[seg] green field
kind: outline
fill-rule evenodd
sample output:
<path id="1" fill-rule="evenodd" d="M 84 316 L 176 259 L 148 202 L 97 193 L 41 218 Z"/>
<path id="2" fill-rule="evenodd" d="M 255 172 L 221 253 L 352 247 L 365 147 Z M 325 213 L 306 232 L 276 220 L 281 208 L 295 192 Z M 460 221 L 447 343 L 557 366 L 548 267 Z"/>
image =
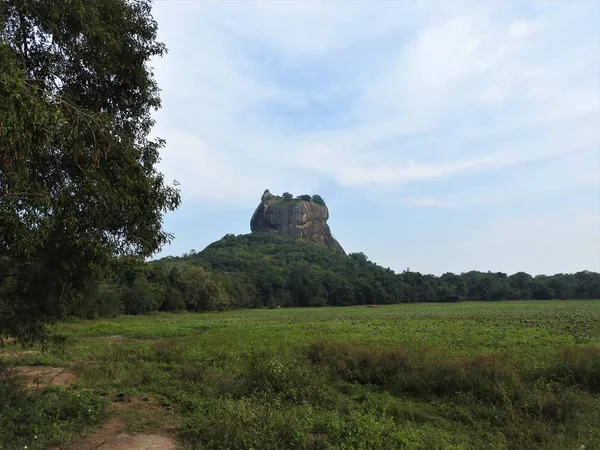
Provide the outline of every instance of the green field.
<path id="1" fill-rule="evenodd" d="M 70 339 L 65 349 L 54 348 L 42 354 L 28 353 L 4 359 L 13 365 L 38 364 L 71 367 L 79 379 L 67 390 L 98 406 L 97 418 L 89 423 L 101 422 L 103 405 L 116 396 L 151 399 L 173 418 L 169 423 L 183 445 L 190 448 L 282 449 L 286 448 L 331 449 L 405 448 L 412 449 L 600 449 L 600 301 L 517 302 L 442 304 L 409 304 L 369 307 L 245 310 L 198 314 L 161 314 L 92 321 L 75 321 L 56 328 Z M 159 430 L 166 425 L 154 408 L 122 414 L 132 430 Z M 30 430 L 15 431 L 11 442 L 33 447 L 69 439 L 70 430 L 31 440 Z M 0 431 L 7 433 L 7 421 L 0 418 Z M 10 345 L 0 352 L 16 352 Z"/>

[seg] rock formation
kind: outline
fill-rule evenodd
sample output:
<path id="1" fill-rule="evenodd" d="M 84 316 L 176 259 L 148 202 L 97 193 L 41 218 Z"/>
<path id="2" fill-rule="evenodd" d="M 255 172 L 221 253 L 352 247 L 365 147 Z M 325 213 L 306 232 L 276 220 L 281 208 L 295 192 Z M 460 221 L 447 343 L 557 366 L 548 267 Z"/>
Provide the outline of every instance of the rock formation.
<path id="1" fill-rule="evenodd" d="M 252 217 L 250 224 L 252 232 L 273 232 L 283 237 L 294 238 L 302 238 L 312 242 L 323 244 L 337 252 L 345 254 L 344 250 L 333 237 L 327 222 L 329 215 L 328 207 L 311 201 L 297 199 L 287 200 L 280 196 L 275 196 L 267 190 L 262 195 L 261 200 Z"/>

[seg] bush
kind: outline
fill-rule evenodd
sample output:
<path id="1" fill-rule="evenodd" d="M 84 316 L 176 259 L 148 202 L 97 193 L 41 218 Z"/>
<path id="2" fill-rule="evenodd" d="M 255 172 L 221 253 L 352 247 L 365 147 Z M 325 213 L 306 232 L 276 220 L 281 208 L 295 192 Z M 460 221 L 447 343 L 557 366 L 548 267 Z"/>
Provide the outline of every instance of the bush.
<path id="1" fill-rule="evenodd" d="M 312 197 L 312 201 L 317 204 L 324 206 L 326 206 L 324 199 L 319 195 L 313 195 Z"/>
<path id="2" fill-rule="evenodd" d="M 292 194 L 288 192 L 283 193 L 283 196 L 282 196 L 285 201 L 290 201 L 294 198 Z"/>
<path id="3" fill-rule="evenodd" d="M 502 404 L 514 401 L 520 394 L 520 380 L 517 371 L 497 355 L 479 355 L 475 357 L 450 360 L 435 359 L 425 355 L 413 355 L 397 350 L 380 351 L 370 347 L 347 345 L 317 343 L 310 347 L 308 357 L 313 363 L 323 365 L 346 381 L 379 386 L 396 395 L 408 393 L 417 397 L 430 397 L 459 398 L 465 394 L 480 401 L 493 404 Z"/>
<path id="4" fill-rule="evenodd" d="M 287 402 L 298 403 L 310 399 L 316 400 L 321 398 L 320 386 L 322 385 L 310 368 L 296 362 L 275 360 L 270 353 L 266 352 L 256 352 L 246 356 L 246 362 L 243 372 L 239 374 L 236 384 L 237 397 L 251 396 L 259 394 L 278 398 Z"/>
<path id="5" fill-rule="evenodd" d="M 564 385 L 583 389 L 595 394 L 600 393 L 600 348 L 594 347 L 576 347 L 563 350 L 557 357 L 555 362 L 546 370 L 540 374 L 548 379 Z"/>
<path id="6" fill-rule="evenodd" d="M 287 408 L 276 399 L 267 399 L 259 396 L 235 400 L 227 398 L 209 402 L 204 412 L 194 414 L 187 422 L 181 437 L 193 448 L 216 449 L 247 449 L 251 448 L 269 450 L 291 449 L 306 448 L 307 432 L 307 424 L 310 417 L 311 407 L 305 407 Z"/>

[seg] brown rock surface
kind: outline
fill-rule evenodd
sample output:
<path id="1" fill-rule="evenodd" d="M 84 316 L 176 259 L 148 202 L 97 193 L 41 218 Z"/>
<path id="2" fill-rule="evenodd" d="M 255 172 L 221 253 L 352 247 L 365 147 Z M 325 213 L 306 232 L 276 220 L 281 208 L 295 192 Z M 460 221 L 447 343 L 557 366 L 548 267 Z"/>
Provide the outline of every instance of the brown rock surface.
<path id="1" fill-rule="evenodd" d="M 329 218 L 329 212 L 327 206 L 298 199 L 286 200 L 279 196 L 273 196 L 267 189 L 261 199 L 260 203 L 252 216 L 250 224 L 252 232 L 273 232 L 283 237 L 294 238 L 302 238 L 312 242 L 322 244 L 340 253 L 345 254 L 343 249 L 333 236 L 327 222 Z"/>

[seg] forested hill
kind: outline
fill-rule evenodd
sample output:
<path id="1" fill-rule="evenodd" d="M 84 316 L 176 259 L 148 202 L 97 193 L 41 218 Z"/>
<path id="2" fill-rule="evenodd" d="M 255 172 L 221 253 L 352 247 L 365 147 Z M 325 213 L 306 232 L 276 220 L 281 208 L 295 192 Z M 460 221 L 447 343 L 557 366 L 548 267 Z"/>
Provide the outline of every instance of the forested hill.
<path id="1" fill-rule="evenodd" d="M 503 273 L 485 273 L 473 271 L 459 275 L 448 273 L 438 277 L 407 271 L 397 274 L 370 261 L 363 253 L 354 253 L 346 257 L 319 246 L 297 240 L 280 238 L 269 234 L 250 234 L 241 236 L 228 235 L 201 251 L 175 260 L 201 265 L 219 272 L 243 274 L 252 280 L 258 295 L 254 306 L 271 306 L 275 304 L 285 306 L 376 304 L 427 301 L 500 300 L 518 299 L 583 298 L 600 298 L 600 274 L 584 272 L 573 275 L 556 275 L 548 277 L 533 277 L 525 273 L 519 273 L 509 276 Z"/>
<path id="2" fill-rule="evenodd" d="M 122 312 L 133 314 L 155 311 L 191 310 L 196 311 L 241 308 L 374 304 L 384 304 L 408 302 L 455 302 L 469 300 L 496 301 L 500 300 L 589 299 L 600 299 L 600 274 L 591 272 L 534 277 L 523 272 L 511 274 L 472 271 L 460 274 L 447 273 L 439 277 L 408 271 L 397 274 L 370 261 L 361 253 L 342 255 L 323 246 L 298 239 L 283 238 L 269 233 L 253 233 L 239 236 L 227 235 L 200 252 L 192 251 L 181 257 L 169 257 L 148 263 L 140 259 L 122 258 L 115 260 L 111 276 L 90 288 L 79 315 L 91 317 Z"/>

